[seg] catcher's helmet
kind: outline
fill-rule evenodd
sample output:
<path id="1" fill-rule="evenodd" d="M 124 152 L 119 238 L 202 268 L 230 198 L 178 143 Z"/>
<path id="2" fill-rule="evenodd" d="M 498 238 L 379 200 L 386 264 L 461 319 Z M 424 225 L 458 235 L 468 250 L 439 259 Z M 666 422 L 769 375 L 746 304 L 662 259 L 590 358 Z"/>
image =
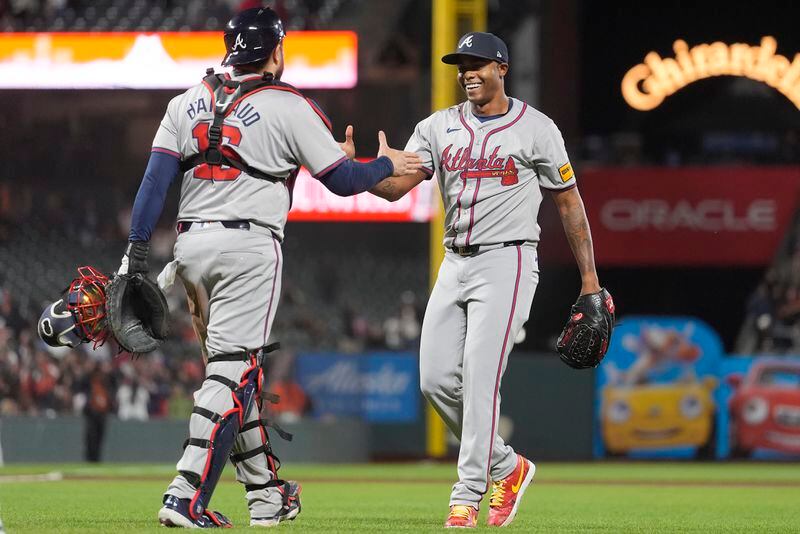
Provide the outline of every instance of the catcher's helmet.
<path id="1" fill-rule="evenodd" d="M 63 299 L 60 299 L 47 306 L 43 312 L 38 322 L 38 333 L 41 339 L 50 346 L 55 347 L 65 346 L 76 347 L 83 341 L 81 336 L 78 332 L 76 326 L 72 313 L 68 309 Z"/>
<path id="2" fill-rule="evenodd" d="M 276 13 L 272 9 L 264 7 L 245 10 L 234 16 L 227 24 L 224 31 L 224 40 L 226 47 L 226 55 L 222 62 L 223 66 L 248 64 L 267 58 L 283 39 L 285 34 L 282 22 Z"/>

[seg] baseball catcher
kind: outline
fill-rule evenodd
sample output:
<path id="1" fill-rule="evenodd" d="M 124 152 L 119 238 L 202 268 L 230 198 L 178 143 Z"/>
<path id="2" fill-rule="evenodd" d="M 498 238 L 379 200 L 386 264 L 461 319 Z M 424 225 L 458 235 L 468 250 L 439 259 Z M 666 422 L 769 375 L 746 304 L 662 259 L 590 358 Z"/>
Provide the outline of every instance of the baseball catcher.
<path id="1" fill-rule="evenodd" d="M 115 339 L 122 350 L 135 354 L 152 352 L 162 344 L 168 333 L 168 308 L 165 297 L 157 285 L 142 274 L 117 274 L 111 280 L 100 271 L 90 266 L 78 267 L 78 277 L 72 280 L 63 297 L 47 306 L 38 321 L 38 334 L 49 346 L 66 346 L 75 347 L 82 343 L 93 343 L 94 348 L 103 344 L 109 335 Z"/>
<path id="2" fill-rule="evenodd" d="M 600 291 L 579 296 L 571 308 L 570 316 L 557 341 L 557 350 L 562 361 L 571 367 L 577 369 L 594 368 L 601 362 L 607 351 L 610 339 L 615 322 L 615 308 L 612 296 L 603 287 Z"/>

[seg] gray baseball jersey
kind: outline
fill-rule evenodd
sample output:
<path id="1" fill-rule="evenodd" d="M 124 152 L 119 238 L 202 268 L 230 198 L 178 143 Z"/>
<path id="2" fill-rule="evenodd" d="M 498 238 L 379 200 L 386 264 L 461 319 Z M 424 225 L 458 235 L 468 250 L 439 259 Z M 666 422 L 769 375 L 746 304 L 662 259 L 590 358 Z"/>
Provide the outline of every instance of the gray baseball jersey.
<path id="1" fill-rule="evenodd" d="M 183 173 L 178 219 L 187 221 L 246 220 L 267 227 L 281 240 L 290 205 L 294 180 L 301 164 L 314 176 L 318 176 L 342 161 L 346 156 L 332 136 L 325 115 L 311 102 L 286 85 L 274 85 L 256 91 L 241 99 L 224 122 L 222 133 L 224 150 L 233 151 L 252 167 L 284 181 L 274 182 L 252 177 L 234 168 L 212 168 L 205 164 Z M 153 142 L 153 149 L 166 151 L 184 158 L 197 153 L 208 144 L 207 131 L 213 120 L 213 100 L 210 92 L 202 83 L 171 100 Z M 242 81 L 255 77 L 251 75 L 233 76 L 234 80 Z"/>
<path id="2" fill-rule="evenodd" d="M 406 146 L 406 150 L 418 153 L 429 173 L 435 169 L 445 207 L 445 246 L 485 245 L 517 240 L 538 243 L 540 231 L 537 216 L 542 197 L 540 187 L 553 190 L 566 189 L 575 185 L 575 179 L 560 131 L 549 117 L 519 100 L 511 98 L 511 108 L 507 114 L 483 123 L 471 113 L 471 106 L 463 104 L 439 111 L 419 123 Z"/>
<path id="3" fill-rule="evenodd" d="M 235 168 L 202 164 L 182 174 L 178 221 L 192 221 L 192 225 L 181 224 L 174 250 L 174 259 L 161 276 L 166 280 L 179 276 L 185 286 L 193 323 L 205 356 L 242 353 L 263 347 L 268 341 L 281 289 L 282 256 L 280 247 L 295 178 L 301 164 L 315 177 L 347 158 L 330 133 L 326 118 L 315 105 L 290 87 L 280 84 L 261 88 L 240 98 L 222 124 L 221 150 L 230 158 L 235 152 L 247 165 L 282 180 L 272 181 L 256 178 Z M 203 413 L 229 414 L 235 404 L 228 385 L 208 377 L 219 376 L 233 383 L 241 382 L 248 365 L 240 361 L 216 361 L 206 365 L 206 380 L 194 396 L 196 408 L 190 419 L 190 435 L 197 443 L 188 443 L 177 466 L 178 472 L 166 493 L 179 498 L 193 499 L 198 488 L 184 473 L 194 473 L 198 478 L 207 471 L 211 451 L 203 442 L 212 439 L 218 422 Z M 246 485 L 251 517 L 272 517 L 282 508 L 282 496 L 279 488 L 267 484 L 277 476 L 272 457 L 262 452 L 268 450 L 267 434 L 258 423 L 261 402 L 244 419 L 234 445 L 237 479 Z M 214 99 L 203 83 L 172 99 L 155 137 L 152 150 L 166 152 L 184 159 L 209 147 L 208 131 L 213 119 Z M 250 225 L 227 226 L 221 222 L 248 220 Z M 233 77 L 241 82 L 252 75 Z"/>
<path id="4" fill-rule="evenodd" d="M 446 211 L 444 244 L 448 248 L 425 312 L 420 345 L 420 378 L 422 391 L 461 443 L 458 461 L 458 481 L 453 487 L 449 504 L 466 504 L 477 508 L 491 483 L 509 476 L 518 464 L 517 453 L 496 433 L 500 408 L 500 385 L 511 349 L 528 316 L 539 278 L 536 250 L 540 232 L 537 217 L 542 195 L 540 188 L 562 190 L 575 186 L 575 179 L 560 132 L 550 118 L 520 101 L 511 98 L 509 113 L 483 121 L 473 116 L 469 102 L 437 112 L 418 124 L 405 149 L 420 154 L 429 173 L 436 172 Z"/>

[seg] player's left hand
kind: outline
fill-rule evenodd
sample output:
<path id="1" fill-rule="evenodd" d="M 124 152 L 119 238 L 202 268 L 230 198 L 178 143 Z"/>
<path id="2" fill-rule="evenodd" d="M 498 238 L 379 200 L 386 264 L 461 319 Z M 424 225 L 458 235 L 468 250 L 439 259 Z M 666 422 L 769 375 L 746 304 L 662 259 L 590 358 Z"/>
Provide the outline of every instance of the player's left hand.
<path id="1" fill-rule="evenodd" d="M 149 252 L 150 242 L 140 241 L 129 242 L 122 259 L 120 267 L 116 274 L 121 275 L 141 273 L 147 273 L 149 269 L 147 262 L 147 256 Z"/>
<path id="2" fill-rule="evenodd" d="M 556 348 L 562 361 L 574 369 L 580 369 L 596 367 L 601 362 L 607 351 L 615 322 L 615 306 L 612 297 L 606 289 L 601 288 L 598 292 L 587 294 L 582 294 L 571 308 L 569 318 L 558 339 Z"/>
<path id="3" fill-rule="evenodd" d="M 347 125 L 345 132 L 345 141 L 339 144 L 339 145 L 349 159 L 354 159 L 355 155 L 355 147 L 353 139 L 353 135 L 354 129 L 352 125 Z"/>

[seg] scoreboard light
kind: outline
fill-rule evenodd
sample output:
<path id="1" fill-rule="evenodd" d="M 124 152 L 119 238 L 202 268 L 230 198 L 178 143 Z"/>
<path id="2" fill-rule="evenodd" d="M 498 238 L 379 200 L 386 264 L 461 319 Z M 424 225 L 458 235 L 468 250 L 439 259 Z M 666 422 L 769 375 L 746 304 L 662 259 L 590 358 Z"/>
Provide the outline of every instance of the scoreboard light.
<path id="1" fill-rule="evenodd" d="M 64 33 L 0 33 L 0 89 L 185 89 L 200 82 L 207 67 L 214 67 L 221 71 L 220 62 L 226 53 L 221 32 L 170 32 L 148 33 L 117 32 L 99 33 Z M 349 31 L 300 31 L 288 33 L 285 42 L 285 68 L 283 80 L 301 89 L 348 89 L 357 85 L 357 34 Z"/>

